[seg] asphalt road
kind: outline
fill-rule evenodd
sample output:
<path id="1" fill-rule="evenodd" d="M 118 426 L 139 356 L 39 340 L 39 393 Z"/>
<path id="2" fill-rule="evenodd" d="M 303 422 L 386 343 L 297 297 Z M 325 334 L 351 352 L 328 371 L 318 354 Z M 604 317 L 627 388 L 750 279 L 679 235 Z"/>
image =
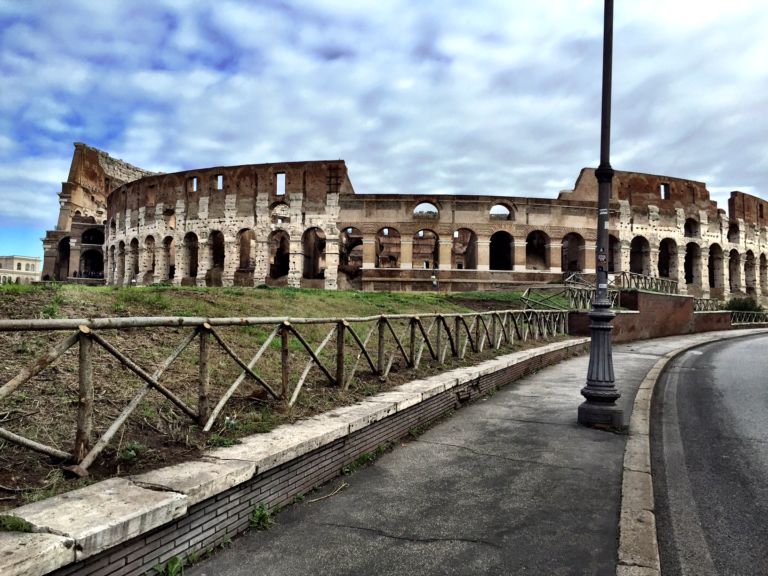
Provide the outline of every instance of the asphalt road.
<path id="1" fill-rule="evenodd" d="M 670 363 L 656 390 L 651 427 L 651 443 L 658 535 L 663 575 L 768 575 L 768 335 L 706 345 L 687 352 Z"/>

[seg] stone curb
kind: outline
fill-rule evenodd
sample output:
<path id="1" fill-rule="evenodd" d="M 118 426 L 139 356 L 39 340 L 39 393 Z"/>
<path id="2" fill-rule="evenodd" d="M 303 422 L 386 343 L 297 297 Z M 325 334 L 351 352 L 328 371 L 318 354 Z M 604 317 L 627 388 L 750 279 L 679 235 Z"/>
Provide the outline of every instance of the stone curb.
<path id="1" fill-rule="evenodd" d="M 655 505 L 650 454 L 650 410 L 655 387 L 667 364 L 676 357 L 694 348 L 716 341 L 733 339 L 768 333 L 768 330 L 762 329 L 745 333 L 730 334 L 722 332 L 674 350 L 662 356 L 648 372 L 637 390 L 630 421 L 629 434 L 624 453 L 621 503 L 620 510 L 617 576 L 660 576 L 661 572 L 656 527 Z"/>
<path id="2" fill-rule="evenodd" d="M 288 425 L 280 426 L 269 433 L 244 437 L 239 444 L 207 451 L 200 460 L 178 464 L 127 478 L 114 478 L 38 502 L 0 513 L 0 516 L 21 518 L 31 525 L 32 533 L 0 532 L 0 573 L 4 576 L 38 576 L 91 556 L 165 524 L 186 514 L 190 506 L 215 496 L 264 472 L 288 462 L 446 391 L 468 385 L 482 376 L 534 358 L 565 349 L 583 350 L 590 338 L 574 338 L 568 340 L 508 354 L 468 367 L 456 369 L 424 379 L 411 381 L 359 403 L 343 407 Z"/>

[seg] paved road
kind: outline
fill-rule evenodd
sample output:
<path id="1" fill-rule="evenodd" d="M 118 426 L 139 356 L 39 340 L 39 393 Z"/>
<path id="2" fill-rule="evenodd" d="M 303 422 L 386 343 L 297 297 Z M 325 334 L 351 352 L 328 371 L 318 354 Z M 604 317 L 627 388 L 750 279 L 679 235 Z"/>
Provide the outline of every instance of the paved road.
<path id="1" fill-rule="evenodd" d="M 756 575 L 768 575 L 768 335 L 708 345 L 689 351 L 671 363 L 657 387 L 652 419 L 651 440 L 658 532 L 663 576 Z"/>

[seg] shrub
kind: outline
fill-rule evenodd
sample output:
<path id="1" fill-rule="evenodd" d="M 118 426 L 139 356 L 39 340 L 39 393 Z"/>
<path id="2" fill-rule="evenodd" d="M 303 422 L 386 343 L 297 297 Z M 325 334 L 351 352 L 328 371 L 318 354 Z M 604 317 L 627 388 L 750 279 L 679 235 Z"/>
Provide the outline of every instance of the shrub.
<path id="1" fill-rule="evenodd" d="M 750 297 L 733 297 L 725 304 L 725 310 L 736 311 L 755 312 L 759 312 L 763 310 L 763 307 L 754 299 Z"/>

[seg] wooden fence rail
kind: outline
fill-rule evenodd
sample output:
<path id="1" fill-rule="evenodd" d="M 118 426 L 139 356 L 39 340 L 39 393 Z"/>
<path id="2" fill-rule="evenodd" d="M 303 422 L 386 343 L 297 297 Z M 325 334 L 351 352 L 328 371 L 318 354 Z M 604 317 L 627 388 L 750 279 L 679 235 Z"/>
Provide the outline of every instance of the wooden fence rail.
<path id="1" fill-rule="evenodd" d="M 506 310 L 492 312 L 411 315 L 403 314 L 350 318 L 209 318 L 175 317 L 74 319 L 68 320 L 0 320 L 0 332 L 66 332 L 61 340 L 0 387 L 0 403 L 78 344 L 78 395 L 76 428 L 70 452 L 29 439 L 0 426 L 0 438 L 66 462 L 68 470 L 83 476 L 152 389 L 170 402 L 190 423 L 210 432 L 230 400 L 244 382 L 249 381 L 261 387 L 266 395 L 289 406 L 296 403 L 312 368 L 316 369 L 328 385 L 347 390 L 361 370 L 385 380 L 396 363 L 406 369 L 417 369 L 425 357 L 442 365 L 448 355 L 458 358 L 531 340 L 543 340 L 567 334 L 568 311 Z M 94 403 L 94 353 L 97 348 L 103 350 L 144 383 L 96 441 L 92 443 Z M 146 369 L 104 337 L 105 333 L 137 328 L 150 329 L 160 327 L 189 328 L 173 351 L 152 370 Z M 191 406 L 159 380 L 197 337 L 199 344 L 197 358 L 198 383 L 197 406 Z M 248 360 L 242 358 L 219 330 L 225 327 L 250 327 L 272 328 Z M 215 345 L 239 368 L 240 373 L 218 398 L 212 398 L 210 354 Z M 265 375 L 265 362 L 279 362 L 279 381 L 269 382 Z M 328 332 L 318 345 L 313 346 L 308 335 L 309 327 Z M 306 363 L 297 380 L 291 368 L 302 355 Z M 279 343 L 279 361 L 267 353 Z M 325 349 L 335 339 L 335 351 Z"/>

